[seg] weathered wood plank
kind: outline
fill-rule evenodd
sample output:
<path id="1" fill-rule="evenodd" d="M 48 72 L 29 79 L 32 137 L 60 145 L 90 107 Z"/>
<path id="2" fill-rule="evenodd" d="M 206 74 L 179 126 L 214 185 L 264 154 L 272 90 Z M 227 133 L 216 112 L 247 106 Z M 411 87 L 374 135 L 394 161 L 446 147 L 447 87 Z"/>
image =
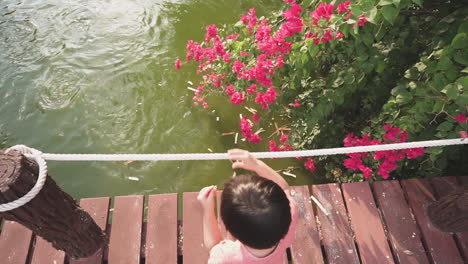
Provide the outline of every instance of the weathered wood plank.
<path id="1" fill-rule="evenodd" d="M 455 264 L 463 262 L 457 248 L 454 240 L 450 234 L 441 232 L 432 225 L 427 217 L 426 210 L 431 201 L 430 196 L 433 196 L 433 191 L 428 181 L 419 179 L 409 179 L 407 180 L 402 180 L 401 183 L 406 194 L 414 215 L 422 233 L 423 240 L 430 255 L 434 263 L 448 263 Z"/>
<path id="2" fill-rule="evenodd" d="M 2 232 L 0 236 L 0 259 L 2 263 L 9 264 L 21 264 L 26 263 L 31 241 L 33 235 L 31 230 L 30 230 L 18 223 L 11 221 L 5 221 Z"/>
<path id="3" fill-rule="evenodd" d="M 109 246 L 109 263 L 116 264 L 136 264 L 140 263 L 140 257 L 141 239 L 143 215 L 144 197 L 141 195 L 137 195 L 133 196 L 119 196 L 114 199 L 114 210 L 112 218 L 112 222 Z"/>
<path id="4" fill-rule="evenodd" d="M 436 178 L 432 179 L 432 183 L 434 187 L 437 194 L 437 198 L 439 199 L 444 196 L 452 192 L 461 187 L 464 183 L 460 179 L 460 183 L 457 178 L 458 177 L 451 176 L 449 177 L 444 177 Z M 462 232 L 455 233 L 455 236 L 458 241 L 460 253 L 465 262 L 468 262 L 468 231 Z M 468 186 L 468 181 L 466 183 Z"/>
<path id="5" fill-rule="evenodd" d="M 312 192 L 314 196 L 324 207 L 329 214 L 327 217 L 319 208 L 317 214 L 320 224 L 321 231 L 323 238 L 323 243 L 327 257 L 328 262 L 331 264 L 360 264 L 355 245 L 351 228 L 349 225 L 348 217 L 342 196 L 342 193 L 339 184 L 324 184 L 320 185 L 312 185 Z"/>
<path id="6" fill-rule="evenodd" d="M 110 197 L 101 197 L 99 198 L 88 198 L 80 200 L 80 206 L 87 212 L 88 212 L 93 219 L 100 228 L 105 231 L 108 222 L 108 218 L 110 202 Z M 98 264 L 102 263 L 103 259 L 103 253 L 104 249 L 97 252 L 92 256 L 86 258 L 76 259 L 70 258 L 70 264 Z"/>
<path id="7" fill-rule="evenodd" d="M 457 238 L 460 244 L 460 251 L 465 262 L 466 263 L 468 263 L 468 231 L 465 232 L 457 233 L 456 234 Z M 468 188 L 468 176 L 459 176 L 458 179 L 462 186 L 463 184 L 464 188 Z"/>
<path id="8" fill-rule="evenodd" d="M 392 253 L 387 242 L 387 240 L 381 220 L 373 198 L 371 190 L 367 182 L 360 182 L 354 183 L 343 184 L 342 187 L 346 204 L 354 231 L 362 262 L 363 264 L 386 263 L 395 263 L 393 259 Z"/>
<path id="9" fill-rule="evenodd" d="M 405 199 L 403 191 L 398 181 L 378 181 L 373 184 L 374 191 L 387 228 L 387 232 L 396 258 L 398 259 L 399 263 L 412 263 L 417 264 L 430 263 L 427 257 L 422 242 L 420 232 L 415 221 L 412 216 L 408 205 Z"/>
<path id="10" fill-rule="evenodd" d="M 148 213 L 145 254 L 147 264 L 156 263 L 177 263 L 177 194 L 171 194 L 149 195 Z"/>
<path id="11" fill-rule="evenodd" d="M 293 186 L 292 189 L 293 197 L 296 201 L 299 215 L 295 232 L 293 244 L 291 246 L 291 252 L 293 263 L 297 264 L 306 263 L 322 263 L 324 262 L 321 249 L 320 240 L 314 214 L 312 207 L 308 186 Z"/>
<path id="12" fill-rule="evenodd" d="M 183 194 L 183 259 L 184 263 L 195 264 L 206 264 L 209 256 L 209 251 L 205 247 L 203 241 L 203 213 L 202 208 L 197 199 L 198 192 L 189 192 Z"/>
<path id="13" fill-rule="evenodd" d="M 63 264 L 65 261 L 65 252 L 60 250 L 55 249 L 52 245 L 52 244 L 43 239 L 43 238 L 36 236 L 36 241 L 34 249 L 34 251 L 31 263 L 34 264 L 50 264 L 48 263 Z"/>

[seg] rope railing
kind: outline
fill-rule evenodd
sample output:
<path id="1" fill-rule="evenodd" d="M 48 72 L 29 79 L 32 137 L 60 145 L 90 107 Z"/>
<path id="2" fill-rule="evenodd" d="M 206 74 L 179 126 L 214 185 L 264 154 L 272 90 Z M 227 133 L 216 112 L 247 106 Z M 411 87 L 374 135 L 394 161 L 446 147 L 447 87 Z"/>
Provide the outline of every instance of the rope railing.
<path id="1" fill-rule="evenodd" d="M 22 145 L 17 145 L 7 149 L 7 153 L 11 150 L 16 150 L 22 153 L 26 157 L 34 160 L 39 166 L 39 174 L 37 182 L 31 190 L 24 196 L 14 201 L 0 205 L 0 212 L 9 211 L 18 208 L 22 206 L 31 200 L 39 193 L 43 186 L 47 175 L 47 165 L 45 160 L 58 161 L 126 161 L 130 160 L 135 161 L 165 161 L 188 160 L 225 160 L 229 159 L 228 153 L 196 153 L 174 154 L 65 154 L 43 153 L 41 151 Z M 393 150 L 443 146 L 468 144 L 468 140 L 460 139 L 449 139 L 445 140 L 437 140 L 399 143 L 364 146 L 334 148 L 324 149 L 275 152 L 252 152 L 253 156 L 260 159 L 265 158 L 281 158 L 304 157 L 323 156 L 356 153 Z"/>

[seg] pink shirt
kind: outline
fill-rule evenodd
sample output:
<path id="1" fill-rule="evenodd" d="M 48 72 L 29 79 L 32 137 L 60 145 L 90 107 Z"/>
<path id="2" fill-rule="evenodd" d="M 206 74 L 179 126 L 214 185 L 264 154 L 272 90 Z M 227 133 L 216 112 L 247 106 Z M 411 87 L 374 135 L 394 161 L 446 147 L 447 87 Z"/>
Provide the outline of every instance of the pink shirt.
<path id="1" fill-rule="evenodd" d="M 280 264 L 284 261 L 287 248 L 292 244 L 298 216 L 298 211 L 296 203 L 289 193 L 287 195 L 291 209 L 291 223 L 288 232 L 285 236 L 279 243 L 273 252 L 265 257 L 259 258 L 251 254 L 243 244 L 239 240 L 234 241 L 226 239 L 217 244 L 211 249 L 208 264 L 234 264 L 238 263 L 253 264 Z"/>

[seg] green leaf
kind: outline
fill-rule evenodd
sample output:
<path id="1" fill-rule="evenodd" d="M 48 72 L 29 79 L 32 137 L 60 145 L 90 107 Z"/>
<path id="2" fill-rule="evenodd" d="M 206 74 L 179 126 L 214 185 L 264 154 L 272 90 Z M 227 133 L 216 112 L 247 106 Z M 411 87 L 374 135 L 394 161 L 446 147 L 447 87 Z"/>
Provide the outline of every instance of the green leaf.
<path id="1" fill-rule="evenodd" d="M 444 58 L 441 58 L 437 65 L 437 69 L 440 70 L 446 70 L 452 67 L 453 64 L 451 60 L 447 57 L 442 57 Z"/>
<path id="2" fill-rule="evenodd" d="M 368 33 L 361 35 L 362 41 L 369 47 L 373 44 L 374 40 L 374 36 L 372 34 Z"/>
<path id="3" fill-rule="evenodd" d="M 335 87 L 336 88 L 344 84 L 344 79 L 340 77 L 337 77 L 334 81 L 332 85 L 332 87 Z"/>
<path id="4" fill-rule="evenodd" d="M 384 71 L 386 67 L 386 63 L 382 60 L 381 62 L 380 60 L 376 67 L 375 71 L 378 73 L 380 73 L 384 72 Z"/>
<path id="5" fill-rule="evenodd" d="M 389 5 L 382 7 L 382 14 L 386 20 L 392 24 L 392 26 L 399 13 L 399 10 L 393 6 Z"/>
<path id="6" fill-rule="evenodd" d="M 319 48 L 318 45 L 315 45 L 313 44 L 309 46 L 309 53 L 311 57 L 315 57 L 318 53 L 319 52 Z"/>
<path id="7" fill-rule="evenodd" d="M 366 14 L 366 17 L 369 22 L 370 20 L 370 22 L 375 24 L 376 23 L 377 9 L 378 8 L 374 7 L 373 8 L 369 10 Z"/>
<path id="8" fill-rule="evenodd" d="M 432 110 L 433 113 L 438 113 L 442 111 L 444 104 L 444 102 L 440 100 L 437 100 Z"/>
<path id="9" fill-rule="evenodd" d="M 454 55 L 454 57 L 453 57 L 456 62 L 465 66 L 468 66 L 468 51 L 466 50 L 457 50 Z"/>
<path id="10" fill-rule="evenodd" d="M 466 107 L 468 104 L 468 93 L 464 93 L 464 94 L 459 95 L 457 99 L 456 98 L 455 102 L 458 106 L 462 108 L 466 108 Z"/>
<path id="11" fill-rule="evenodd" d="M 458 97 L 459 93 L 457 86 L 453 84 L 448 84 L 448 85 L 444 87 L 444 88 L 441 92 L 446 94 L 450 99 L 456 99 Z"/>
<path id="12" fill-rule="evenodd" d="M 450 121 L 445 121 L 443 122 L 438 126 L 436 130 L 439 131 L 448 131 L 452 130 L 453 126 L 452 122 Z"/>
<path id="13" fill-rule="evenodd" d="M 457 31 L 457 33 L 464 33 L 468 34 L 468 21 L 466 21 L 460 25 Z"/>
<path id="14" fill-rule="evenodd" d="M 457 84 L 459 84 L 463 90 L 467 90 L 468 88 L 468 76 L 463 76 L 465 77 L 462 77 L 457 80 Z"/>
<path id="15" fill-rule="evenodd" d="M 422 0 L 412 0 L 413 2 L 421 7 L 423 7 L 423 5 Z"/>
<path id="16" fill-rule="evenodd" d="M 392 1 L 394 5 L 394 6 L 398 8 L 400 4 L 400 0 L 394 0 Z"/>
<path id="17" fill-rule="evenodd" d="M 454 49 L 463 49 L 468 47 L 468 37 L 466 33 L 458 33 L 453 39 L 451 45 Z"/>
<path id="18" fill-rule="evenodd" d="M 393 1 L 389 0 L 380 0 L 378 4 L 380 6 L 392 5 L 393 3 Z"/>

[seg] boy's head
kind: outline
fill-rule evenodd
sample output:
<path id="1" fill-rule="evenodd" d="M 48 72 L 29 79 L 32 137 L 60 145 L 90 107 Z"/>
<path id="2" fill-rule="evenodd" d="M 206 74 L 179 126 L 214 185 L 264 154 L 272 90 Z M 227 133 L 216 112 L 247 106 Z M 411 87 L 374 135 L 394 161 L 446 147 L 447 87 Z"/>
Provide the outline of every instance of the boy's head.
<path id="1" fill-rule="evenodd" d="M 275 246 L 288 232 L 291 221 L 291 217 L 289 201 L 281 187 L 272 181 L 258 176 L 250 175 L 240 175 L 235 177 L 226 183 L 222 194 L 221 205 L 221 216 L 227 230 L 242 243 L 252 248 L 259 249 L 266 249 Z"/>

